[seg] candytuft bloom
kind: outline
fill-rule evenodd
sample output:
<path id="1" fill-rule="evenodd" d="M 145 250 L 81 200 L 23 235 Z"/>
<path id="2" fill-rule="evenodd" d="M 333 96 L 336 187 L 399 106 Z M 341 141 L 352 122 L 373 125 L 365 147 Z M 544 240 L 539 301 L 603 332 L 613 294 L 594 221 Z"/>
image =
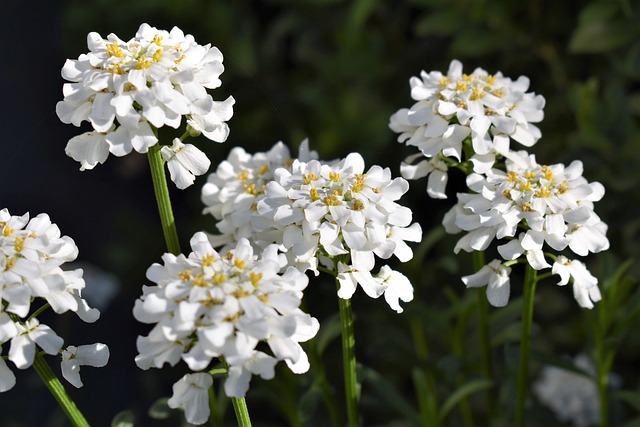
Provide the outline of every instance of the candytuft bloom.
<path id="1" fill-rule="evenodd" d="M 398 134 L 398 141 L 417 147 L 425 158 L 413 165 L 421 156 L 410 156 L 402 167 L 403 178 L 414 179 L 435 173 L 438 179 L 429 181 L 428 195 L 435 198 L 446 198 L 444 191 L 447 169 L 442 159 L 452 158 L 459 163 L 463 158 L 463 142 L 468 139 L 473 153 L 470 159 L 476 173 L 485 173 L 494 163 L 497 156 L 509 156 L 509 141 L 514 140 L 527 147 L 534 145 L 541 136 L 540 130 L 533 124 L 543 120 L 544 97 L 527 91 L 529 87 L 529 79 L 523 76 L 514 81 L 499 72 L 493 75 L 478 67 L 470 74 L 463 74 L 461 62 L 453 60 L 446 75 L 438 71 L 422 72 L 420 76 L 410 78 L 411 96 L 416 102 L 410 109 L 404 108 L 391 115 L 389 127 Z"/>
<path id="2" fill-rule="evenodd" d="M 553 267 L 546 261 L 545 252 L 547 247 L 555 251 L 569 250 L 581 256 L 609 249 L 609 242 L 606 236 L 607 226 L 594 211 L 594 203 L 604 196 L 604 187 L 598 182 L 589 183 L 582 176 L 583 169 L 581 161 L 574 161 L 568 166 L 558 164 L 547 166 L 538 164 L 534 156 L 522 151 L 511 155 L 506 162 L 506 171 L 491 169 L 486 175 L 472 174 L 467 177 L 467 185 L 475 193 L 458 193 L 458 203 L 445 215 L 444 224 L 449 233 L 467 232 L 456 244 L 454 251 L 485 251 L 495 238 L 501 243 L 496 249 L 505 261 L 513 261 L 524 256 L 529 265 L 538 270 Z M 562 275 L 560 285 L 567 284 L 570 276 L 574 278 L 574 294 L 581 307 L 593 308 L 592 302 L 601 299 L 596 285 L 597 281 L 578 260 L 574 265 L 564 257 L 558 257 L 551 272 Z M 500 303 L 507 303 L 501 296 Z"/>
<path id="3" fill-rule="evenodd" d="M 247 391 L 252 374 L 257 374 L 266 379 L 273 376 L 273 365 L 283 360 L 295 374 L 305 372 L 309 369 L 308 359 L 299 343 L 309 340 L 317 334 L 319 322 L 299 309 L 303 292 L 309 282 L 307 276 L 292 267 L 279 274 L 281 262 L 275 245 L 268 247 L 258 255 L 246 239 L 240 239 L 235 248 L 225 253 L 218 252 L 212 248 L 205 234 L 200 231 L 191 238 L 192 253 L 188 256 L 167 254 L 163 256 L 164 265 L 154 264 L 147 270 L 147 278 L 156 284 L 143 287 L 143 296 L 135 302 L 134 317 L 141 322 L 155 325 L 147 337 L 138 337 L 136 363 L 142 370 L 152 367 L 161 368 L 165 362 L 173 366 L 182 359 L 194 372 L 206 370 L 215 358 L 223 357 L 229 366 L 228 377 L 225 382 L 225 391 L 229 396 L 242 397 Z M 174 387 L 175 406 L 180 404 L 179 394 Z M 194 409 L 195 413 L 202 415 L 199 410 Z"/>
<path id="4" fill-rule="evenodd" d="M 274 173 L 274 180 L 266 184 L 264 191 L 265 197 L 257 203 L 258 213 L 274 223 L 282 236 L 278 241 L 295 264 L 316 271 L 319 263 L 336 272 L 340 288 L 337 294 L 344 299 L 350 298 L 359 284 L 370 297 L 377 298 L 396 283 L 403 289 L 407 283 L 385 269 L 375 276 L 371 272 L 375 265 L 375 256 L 386 260 L 394 255 L 404 263 L 414 256 L 406 241 L 421 241 L 421 229 L 418 223 L 411 224 L 412 211 L 396 202 L 408 189 L 408 183 L 402 178 L 392 179 L 390 169 L 374 166 L 365 172 L 363 159 L 358 153 L 352 153 L 340 161 L 328 164 L 313 160 L 306 162 L 294 160 L 290 169 L 280 168 Z M 394 296 L 386 299 L 396 311 L 401 311 L 397 303 L 399 296 L 403 300 L 411 300 L 412 292 L 398 289 Z"/>
<path id="5" fill-rule="evenodd" d="M 26 369 L 33 364 L 37 346 L 47 354 L 54 355 L 59 353 L 65 341 L 47 325 L 42 323 L 35 317 L 29 315 L 33 303 L 42 306 L 46 301 L 55 313 L 60 314 L 70 311 L 75 312 L 83 321 L 91 323 L 96 321 L 100 314 L 98 310 L 90 307 L 80 294 L 85 286 L 81 269 L 66 271 L 61 268 L 64 263 L 73 261 L 77 256 L 78 250 L 73 240 L 66 236 L 62 236 L 58 227 L 52 223 L 45 213 L 30 219 L 28 214 L 21 216 L 13 216 L 4 208 L 0 213 L 0 345 L 9 343 L 8 359 L 19 369 Z M 15 377 L 3 359 L 0 363 L 0 391 L 7 391 L 15 385 Z M 82 386 L 78 376 L 75 386 Z"/>
<path id="6" fill-rule="evenodd" d="M 57 104 L 56 111 L 61 121 L 80 127 L 83 122 L 89 122 L 93 130 L 70 139 L 65 152 L 81 164 L 81 170 L 90 169 L 105 161 L 109 153 L 123 157 L 133 150 L 143 153 L 158 142 L 153 130 L 165 126 L 179 128 L 183 116 L 192 129 L 217 142 L 226 140 L 229 130 L 226 122 L 233 114 L 234 99 L 230 97 L 219 103 L 206 91 L 221 86 L 220 76 L 224 69 L 222 53 L 210 44 L 200 46 L 191 35 L 186 35 L 176 26 L 170 32 L 142 24 L 134 37 L 126 42 L 112 33 L 105 39 L 93 31 L 87 38 L 89 52 L 81 55 L 75 60 L 67 60 L 62 69 L 62 77 L 69 82 L 63 85 L 64 99 Z"/>

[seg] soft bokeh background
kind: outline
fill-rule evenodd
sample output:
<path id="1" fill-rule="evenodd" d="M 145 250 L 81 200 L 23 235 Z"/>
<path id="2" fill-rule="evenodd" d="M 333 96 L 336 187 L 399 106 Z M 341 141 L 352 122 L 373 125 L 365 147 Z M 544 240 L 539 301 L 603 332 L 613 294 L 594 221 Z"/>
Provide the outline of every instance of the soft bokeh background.
<path id="1" fill-rule="evenodd" d="M 107 426 L 118 412 L 132 410 L 139 425 L 175 425 L 177 418 L 153 422 L 146 413 L 155 399 L 170 395 L 172 383 L 181 375 L 181 368 L 144 372 L 134 367 L 135 337 L 149 330 L 135 322 L 130 311 L 145 281 L 144 271 L 163 254 L 163 241 L 145 156 L 112 157 L 90 172 L 79 172 L 79 165 L 63 153 L 66 141 L 80 131 L 57 120 L 54 104 L 62 98 L 60 70 L 65 60 L 86 52 L 86 34 L 114 32 L 127 41 L 143 21 L 165 30 L 177 25 L 200 43 L 214 43 L 225 54 L 223 86 L 212 94 L 219 101 L 232 94 L 236 100 L 229 139 L 222 145 L 201 139 L 200 144 L 216 166 L 236 144 L 251 152 L 267 150 L 280 139 L 294 149 L 305 136 L 325 160 L 359 151 L 368 163 L 390 167 L 397 176 L 401 159 L 415 151 L 397 143 L 387 124 L 390 114 L 410 104 L 408 79 L 423 70 L 447 70 L 450 59 L 459 58 L 470 73 L 476 66 L 511 77 L 529 76 L 532 90 L 547 98 L 541 139 L 532 150 L 541 164 L 583 160 L 587 180 L 603 182 L 608 192 L 595 209 L 609 225 L 610 251 L 587 259 L 592 272 L 604 281 L 627 259 L 637 260 L 640 250 L 639 180 L 640 176 L 640 4 L 631 0 L 588 1 L 434 0 L 392 1 L 372 0 L 268 0 L 262 1 L 130 0 L 3 0 L 0 15 L 2 97 L 0 112 L 4 133 L 0 141 L 0 206 L 14 214 L 46 212 L 80 247 L 79 260 L 99 271 L 87 278 L 89 288 L 119 287 L 103 309 L 100 321 L 88 326 L 71 316 L 50 320 L 70 345 L 104 341 L 111 349 L 111 361 L 105 369 L 83 368 L 84 389 L 69 391 L 94 425 Z M 410 415 L 388 394 L 391 389 L 412 408 L 417 407 L 410 375 L 414 366 L 430 369 L 438 380 L 444 397 L 453 390 L 459 374 L 477 372 L 477 344 L 472 317 L 463 321 L 451 302 L 456 298 L 466 301 L 460 276 L 472 272 L 469 256 L 451 254 L 456 237 L 437 238 L 415 275 L 416 299 L 398 316 L 381 301 L 370 301 L 359 291 L 354 300 L 359 361 L 370 370 L 362 401 L 365 425 L 401 425 Z M 534 349 L 557 357 L 590 351 L 591 343 L 584 311 L 578 308 L 569 289 L 557 288 L 551 279 L 539 287 Z M 298 408 L 299 398 L 312 383 L 313 373 L 298 379 L 279 369 L 277 379 L 269 383 L 254 380 L 248 401 L 255 425 L 303 425 L 298 413 L 305 412 L 307 425 L 328 425 L 326 409 L 310 397 Z M 17 373 L 17 388 L 0 395 L 0 426 L 62 426 L 67 422 L 32 370 Z M 337 395 L 341 395 L 339 340 L 331 339 L 330 317 L 337 311 L 333 283 L 313 280 L 307 296 L 307 309 L 320 319 L 328 345 L 323 359 Z M 521 293 L 515 277 L 512 293 L 515 309 L 492 310 L 496 362 L 504 384 L 495 389 L 508 408 L 510 355 L 517 346 L 517 297 Z M 426 181 L 414 182 L 404 200 L 426 232 L 439 228 L 440 219 L 463 188 L 463 177 L 453 174 L 446 202 L 426 198 Z M 199 196 L 204 177 L 182 193 L 171 188 L 178 228 L 184 248 L 194 231 L 213 228 L 213 218 L 202 217 Z M 618 351 L 613 369 L 621 376 L 623 389 L 637 390 L 640 371 L 640 339 L 637 320 L 614 338 Z M 554 425 L 550 413 L 531 400 L 531 425 Z M 429 360 L 417 358 L 411 334 L 422 329 L 429 347 Z M 612 415 L 618 423 L 635 418 L 634 406 L 617 400 Z M 459 425 L 459 415 L 453 412 L 449 425 Z M 458 347 L 452 344 L 452 334 L 459 334 Z M 372 372 L 382 375 L 389 383 L 381 383 Z"/>

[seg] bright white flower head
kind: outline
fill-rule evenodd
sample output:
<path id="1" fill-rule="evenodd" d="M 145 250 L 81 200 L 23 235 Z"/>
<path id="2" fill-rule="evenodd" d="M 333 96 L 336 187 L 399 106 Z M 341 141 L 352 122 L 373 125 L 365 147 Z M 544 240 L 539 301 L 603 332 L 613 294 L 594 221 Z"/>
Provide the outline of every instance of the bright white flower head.
<path id="1" fill-rule="evenodd" d="M 81 170 L 90 169 L 105 161 L 109 153 L 122 157 L 134 150 L 143 154 L 158 141 L 152 129 L 164 126 L 179 128 L 183 115 L 191 127 L 213 141 L 224 142 L 229 132 L 226 122 L 233 114 L 234 99 L 230 97 L 221 102 L 215 101 L 207 91 L 221 86 L 220 76 L 224 69 L 222 55 L 218 49 L 208 44 L 204 46 L 197 44 L 192 35 L 186 35 L 176 26 L 169 32 L 142 23 L 135 37 L 126 42 L 112 33 L 105 39 L 95 32 L 89 34 L 87 40 L 89 53 L 80 55 L 77 60 L 67 60 L 62 69 L 62 77 L 68 81 L 63 87 L 64 99 L 57 104 L 56 112 L 64 123 L 80 126 L 85 120 L 91 124 L 93 131 L 71 138 L 66 149 L 67 154 L 81 163 Z"/>
<path id="2" fill-rule="evenodd" d="M 581 161 L 575 161 L 566 167 L 561 164 L 546 166 L 537 164 L 534 156 L 520 151 L 506 160 L 506 172 L 492 168 L 486 175 L 472 174 L 467 177 L 467 185 L 475 193 L 458 193 L 458 203 L 445 215 L 444 224 L 449 233 L 467 232 L 456 244 L 454 251 L 485 251 L 495 238 L 502 242 L 497 248 L 503 259 L 513 261 L 523 256 L 536 271 L 551 267 L 544 256 L 548 246 L 555 251 L 568 249 L 581 256 L 606 250 L 610 246 L 606 234 L 607 227 L 594 211 L 594 203 L 604 196 L 604 188 L 599 182 L 588 183 L 582 176 L 583 169 Z M 562 275 L 561 285 L 566 284 L 570 275 L 576 278 L 574 282 L 574 294 L 581 306 L 591 308 L 592 302 L 599 300 L 599 291 L 594 286 L 597 280 L 587 272 L 582 263 L 578 262 L 569 269 L 562 256 L 554 265 L 553 272 Z"/>
<path id="3" fill-rule="evenodd" d="M 136 320 L 155 325 L 147 337 L 138 337 L 136 363 L 142 370 L 152 367 L 161 368 L 165 362 L 174 365 L 182 358 L 192 371 L 206 370 L 214 358 L 223 357 L 230 366 L 228 381 L 233 382 L 224 388 L 230 396 L 244 396 L 251 376 L 244 373 L 249 372 L 268 377 L 253 361 L 271 358 L 274 364 L 283 359 L 295 373 L 305 372 L 309 368 L 306 356 L 299 343 L 313 338 L 319 329 L 318 321 L 299 310 L 302 294 L 308 283 L 307 276 L 292 267 L 279 275 L 281 262 L 275 245 L 266 248 L 258 258 L 247 239 L 240 239 L 235 249 L 221 254 L 213 249 L 204 233 L 198 232 L 191 239 L 192 253 L 188 256 L 167 254 L 163 256 L 164 265 L 154 264 L 147 270 L 147 278 L 156 285 L 144 287 L 142 297 L 136 301 L 133 313 Z M 260 341 L 266 344 L 260 351 L 255 349 Z M 272 354 L 264 353 L 268 348 Z"/>
<path id="4" fill-rule="evenodd" d="M 403 108 L 391 116 L 389 127 L 398 134 L 398 141 L 418 148 L 427 159 L 451 157 L 460 162 L 463 156 L 463 141 L 469 136 L 474 154 L 471 158 L 476 172 L 482 173 L 492 166 L 497 156 L 505 156 L 509 151 L 509 141 L 512 139 L 528 147 L 534 145 L 542 134 L 534 124 L 543 120 L 544 97 L 527 91 L 529 87 L 529 79 L 523 76 L 514 81 L 498 73 L 491 75 L 481 68 L 477 68 L 470 74 L 463 74 L 461 62 L 453 60 L 446 75 L 438 71 L 422 72 L 420 77 L 410 78 L 411 96 L 417 102 L 409 109 Z M 433 172 L 446 173 L 446 168 L 423 161 L 414 166 L 410 164 L 418 158 L 412 156 L 403 167 L 403 176 L 408 179 L 416 179 Z M 430 197 L 445 198 L 442 191 L 433 191 L 434 186 L 430 183 Z M 438 188 L 444 188 L 444 183 Z"/>
<path id="5" fill-rule="evenodd" d="M 363 157 L 356 153 L 352 153 L 338 163 L 324 164 L 315 160 L 307 162 L 295 160 L 290 169 L 280 168 L 275 172 L 274 179 L 265 186 L 265 196 L 257 205 L 258 214 L 274 222 L 283 235 L 278 241 L 294 258 L 296 262 L 313 270 L 319 261 L 332 269 L 337 267 L 338 279 L 341 284 L 339 295 L 343 298 L 350 298 L 358 283 L 370 297 L 379 297 L 395 280 L 388 280 L 388 274 L 380 277 L 373 277 L 370 272 L 374 268 L 376 255 L 384 260 L 394 255 L 404 263 L 413 257 L 413 253 L 405 241 L 421 241 L 421 230 L 418 223 L 411 224 L 412 216 L 411 210 L 396 203 L 408 189 L 408 183 L 402 178 L 392 179 L 389 169 L 373 166 L 365 174 Z M 339 264 L 333 263 L 330 258 L 335 258 Z"/>
<path id="6" fill-rule="evenodd" d="M 574 297 L 580 306 L 590 309 L 594 307 L 593 303 L 600 301 L 601 297 L 600 291 L 597 285 L 598 281 L 588 270 L 584 264 L 577 260 L 571 260 L 562 255 L 557 257 L 553 265 L 552 270 L 552 274 L 558 274 L 561 278 L 557 285 L 563 286 L 572 281 Z"/>
<path id="7" fill-rule="evenodd" d="M 540 378 L 534 383 L 533 388 L 534 393 L 540 402 L 551 409 L 561 422 L 568 422 L 577 427 L 587 427 L 599 424 L 600 420 L 600 403 L 594 378 L 595 372 L 593 364 L 585 354 L 579 354 L 574 360 L 576 368 L 583 370 L 584 374 L 573 372 L 553 366 L 547 366 L 543 368 Z"/>
<path id="8" fill-rule="evenodd" d="M 201 198 L 206 207 L 202 213 L 211 214 L 217 221 L 216 226 L 221 235 L 209 236 L 214 247 L 223 246 L 225 250 L 233 247 L 239 238 L 246 238 L 257 248 L 263 248 L 277 241 L 278 233 L 270 233 L 266 231 L 271 225 L 274 231 L 276 225 L 269 223 L 260 224 L 259 234 L 253 224 L 268 221 L 257 212 L 257 205 L 264 197 L 264 190 L 267 184 L 273 180 L 275 170 L 282 167 L 290 168 L 293 162 L 289 149 L 282 142 L 278 142 L 269 151 L 250 154 L 240 147 L 233 148 L 226 160 L 220 163 L 216 171 L 208 176 L 207 183 L 203 186 Z M 318 158 L 316 151 L 309 151 L 308 140 L 304 139 L 299 148 L 299 158 L 302 162 Z"/>
<path id="9" fill-rule="evenodd" d="M 30 219 L 28 214 L 21 216 L 13 216 L 4 208 L 0 213 L 0 345 L 10 343 L 8 358 L 18 369 L 26 369 L 33 364 L 37 345 L 49 355 L 58 354 L 64 342 L 49 326 L 40 323 L 37 318 L 29 316 L 33 303 L 39 302 L 37 308 L 47 302 L 55 313 L 60 314 L 70 311 L 74 312 L 85 322 L 95 322 L 99 316 L 99 311 L 90 307 L 80 295 L 85 286 L 81 269 L 66 271 L 61 268 L 63 264 L 74 260 L 79 252 L 71 238 L 61 235 L 59 228 L 44 213 Z M 15 383 L 15 378 L 4 361 L 0 365 L 0 391 L 8 391 Z"/>

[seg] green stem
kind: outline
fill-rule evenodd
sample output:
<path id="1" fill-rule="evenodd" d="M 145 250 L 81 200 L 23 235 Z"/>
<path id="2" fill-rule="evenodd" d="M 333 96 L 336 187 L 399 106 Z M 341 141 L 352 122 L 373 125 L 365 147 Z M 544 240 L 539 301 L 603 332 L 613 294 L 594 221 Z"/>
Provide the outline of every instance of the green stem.
<path id="1" fill-rule="evenodd" d="M 334 393 L 326 375 L 326 371 L 321 359 L 321 357 L 316 340 L 312 340 L 308 342 L 309 350 L 309 356 L 311 360 L 312 371 L 316 379 L 316 382 L 320 388 L 324 402 L 331 418 L 334 426 L 338 426 L 343 425 L 342 418 L 335 401 L 334 397 Z"/>
<path id="2" fill-rule="evenodd" d="M 603 326 L 605 322 L 603 315 L 604 310 L 600 307 L 596 307 L 597 311 L 593 317 L 592 325 L 594 337 L 597 388 L 600 404 L 600 427 L 609 427 L 608 383 L 610 364 L 607 363 L 606 348 L 604 342 L 606 334 L 603 330 Z"/>
<path id="3" fill-rule="evenodd" d="M 164 167 L 165 162 L 160 153 L 161 146 L 157 144 L 149 148 L 148 156 L 153 183 L 156 198 L 166 244 L 169 251 L 175 255 L 181 252 L 170 199 L 165 172 Z"/>
<path id="4" fill-rule="evenodd" d="M 523 427 L 525 419 L 525 400 L 527 395 L 528 383 L 528 376 L 530 352 L 532 323 L 533 319 L 534 303 L 536 283 L 536 271 L 528 264 L 526 264 L 524 289 L 522 313 L 522 328 L 520 350 L 519 366 L 516 385 L 517 393 L 515 420 L 515 427 Z"/>
<path id="5" fill-rule="evenodd" d="M 358 403 L 359 397 L 356 371 L 355 340 L 351 300 L 349 299 L 338 298 L 342 329 L 342 346 L 344 375 L 345 393 L 348 423 L 348 427 L 356 427 L 359 425 L 358 420 Z M 336 282 L 339 288 L 339 283 Z"/>
<path id="6" fill-rule="evenodd" d="M 482 373 L 485 379 L 492 380 L 493 376 L 489 323 L 489 308 L 488 301 L 486 297 L 486 291 L 482 288 L 477 291 L 478 300 L 477 302 L 479 326 L 478 324 L 482 359 Z M 487 409 L 489 416 L 491 420 L 495 412 L 495 401 L 492 388 L 486 388 L 486 395 Z M 473 252 L 473 267 L 476 272 L 482 268 L 485 264 L 485 259 L 484 252 L 478 251 Z"/>
<path id="7" fill-rule="evenodd" d="M 231 398 L 236 418 L 238 422 L 239 427 L 251 427 L 251 421 L 249 416 L 245 398 L 237 398 L 233 397 Z"/>
<path id="8" fill-rule="evenodd" d="M 36 353 L 33 365 L 36 371 L 72 423 L 76 427 L 89 427 L 89 424 L 66 392 L 63 386 L 51 369 L 40 353 Z"/>

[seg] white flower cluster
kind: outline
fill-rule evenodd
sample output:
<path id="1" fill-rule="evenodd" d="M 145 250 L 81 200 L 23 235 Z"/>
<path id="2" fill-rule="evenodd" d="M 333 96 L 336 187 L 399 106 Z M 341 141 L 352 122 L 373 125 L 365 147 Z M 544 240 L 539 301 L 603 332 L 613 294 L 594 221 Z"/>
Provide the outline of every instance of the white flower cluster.
<path id="1" fill-rule="evenodd" d="M 235 249 L 223 254 L 213 249 L 204 233 L 198 232 L 191 238 L 192 253 L 188 256 L 167 254 L 163 256 L 164 265 L 154 264 L 147 270 L 147 278 L 157 285 L 144 287 L 142 297 L 136 301 L 133 312 L 138 321 L 154 325 L 148 336 L 138 338 L 136 363 L 142 370 L 152 367 L 161 368 L 165 362 L 173 366 L 183 359 L 192 371 L 206 371 L 214 358 L 224 358 L 229 367 L 224 387 L 227 396 L 244 397 L 253 373 L 267 379 L 274 377 L 274 365 L 283 359 L 294 373 L 305 373 L 309 367 L 308 358 L 299 343 L 314 338 L 319 328 L 318 321 L 299 309 L 302 293 L 308 283 L 308 278 L 301 272 L 291 267 L 279 275 L 282 262 L 275 245 L 267 247 L 259 258 L 246 239 L 240 239 Z M 204 423 L 208 417 L 208 405 L 195 410 L 188 405 L 199 405 L 200 399 L 179 399 L 181 387 L 176 383 L 173 399 L 169 401 L 176 406 L 186 405 L 187 419 L 193 423 Z M 186 375 L 182 382 L 203 378 L 203 374 Z M 208 389 L 209 380 L 198 380 L 204 390 Z M 266 343 L 260 350 L 256 349 L 259 343 Z M 199 415 L 189 418 L 191 410 Z M 268 348 L 271 354 L 264 352 Z"/>
<path id="2" fill-rule="evenodd" d="M 201 198 L 206 207 L 202 213 L 211 214 L 217 221 L 216 226 L 221 235 L 209 236 L 213 247 L 223 246 L 227 249 L 233 247 L 240 238 L 246 238 L 257 248 L 263 249 L 267 246 L 279 240 L 276 228 L 274 233 L 265 232 L 266 224 L 261 225 L 262 232 L 258 232 L 254 225 L 265 221 L 257 211 L 257 205 L 264 197 L 264 190 L 267 184 L 273 180 L 275 170 L 281 167 L 290 168 L 293 162 L 289 150 L 285 144 L 278 142 L 269 151 L 250 154 L 240 147 L 234 147 L 226 160 L 220 163 L 216 171 L 208 176 L 207 183 L 203 186 Z M 304 140 L 300 145 L 298 158 L 303 162 L 318 158 L 316 151 L 309 152 L 308 140 Z"/>
<path id="3" fill-rule="evenodd" d="M 533 124 L 543 120 L 544 97 L 528 92 L 529 79 L 521 75 L 515 82 L 499 73 L 491 75 L 479 67 L 470 74 L 463 74 L 461 62 L 453 60 L 446 75 L 438 71 L 422 72 L 420 77 L 410 78 L 411 96 L 417 102 L 409 109 L 403 108 L 391 116 L 389 127 L 398 134 L 398 141 L 418 148 L 422 153 L 408 157 L 402 167 L 402 176 L 408 179 L 417 179 L 430 174 L 427 191 L 431 198 L 446 198 L 445 191 L 448 167 L 446 161 L 449 156 L 461 163 L 463 156 L 463 141 L 469 136 L 473 153 L 469 160 L 473 163 L 475 172 L 484 173 L 492 167 L 497 155 L 508 156 L 510 138 L 527 147 L 534 145 L 541 136 L 540 130 Z M 423 156 L 427 157 L 416 164 L 411 164 Z"/>
<path id="4" fill-rule="evenodd" d="M 582 374 L 553 366 L 547 366 L 542 369 L 541 376 L 533 385 L 533 390 L 539 401 L 552 410 L 560 421 L 572 423 L 575 427 L 586 427 L 600 424 L 600 403 L 595 381 L 593 377 L 595 370 L 592 362 L 586 355 L 580 354 L 574 358 L 575 367 L 586 372 Z"/>
<path id="5" fill-rule="evenodd" d="M 72 138 L 66 148 L 66 153 L 81 164 L 81 170 L 90 169 L 105 161 L 110 153 L 122 157 L 134 150 L 143 154 L 158 141 L 153 129 L 168 126 L 178 129 L 184 115 L 189 126 L 214 141 L 224 142 L 229 132 L 226 122 L 233 114 L 234 99 L 230 97 L 222 102 L 215 102 L 207 90 L 221 86 L 220 76 L 224 69 L 222 53 L 208 44 L 204 46 L 197 44 L 192 35 L 186 35 L 176 26 L 169 32 L 142 23 L 134 38 L 125 42 L 112 33 L 105 39 L 93 31 L 87 38 L 89 53 L 80 55 L 77 60 L 67 60 L 62 70 L 62 77 L 68 81 L 63 87 L 64 99 L 57 104 L 56 112 L 64 123 L 80 126 L 83 121 L 91 122 L 92 130 Z"/>
<path id="6" fill-rule="evenodd" d="M 529 264 L 536 270 L 552 267 L 552 272 L 561 276 L 560 285 L 566 285 L 572 278 L 575 298 L 581 306 L 591 308 L 600 298 L 597 281 L 580 261 L 570 260 L 563 256 L 553 257 L 555 261 L 553 267 L 547 262 L 543 248 L 545 244 L 557 252 L 567 249 L 581 256 L 609 249 L 609 242 L 606 236 L 607 227 L 594 211 L 594 203 L 603 197 L 605 188 L 598 182 L 588 183 L 582 176 L 583 169 L 581 161 L 574 161 L 567 167 L 561 164 L 548 166 L 538 165 L 534 156 L 522 151 L 513 154 L 506 162 L 506 172 L 496 169 L 489 170 L 486 175 L 472 174 L 467 177 L 467 185 L 475 193 L 458 193 L 458 203 L 445 215 L 444 224 L 449 233 L 467 232 L 456 244 L 454 251 L 484 251 L 494 239 L 507 241 L 496 248 L 504 260 L 512 261 L 524 256 Z M 467 286 L 481 286 L 489 283 L 487 291 L 489 300 L 493 305 L 502 306 L 508 302 L 509 292 L 508 268 L 495 260 L 474 275 L 462 278 Z"/>
<path id="7" fill-rule="evenodd" d="M 408 190 L 408 183 L 402 178 L 392 179 L 389 169 L 373 166 L 365 174 L 363 157 L 356 153 L 352 153 L 342 160 L 331 164 L 324 164 L 316 160 L 306 161 L 294 160 L 290 168 L 277 169 L 271 182 L 267 183 L 264 189 L 264 198 L 257 203 L 258 214 L 272 222 L 263 224 L 268 232 L 275 226 L 281 235 L 276 242 L 282 245 L 295 260 L 297 265 L 305 265 L 309 269 L 317 271 L 319 262 L 330 269 L 338 272 L 337 278 L 340 284 L 339 297 L 349 300 L 359 284 L 369 296 L 376 298 L 384 294 L 389 305 L 398 312 L 402 311 L 398 300 L 409 301 L 413 298 L 413 288 L 405 276 L 384 266 L 376 276 L 370 274 L 375 264 L 374 254 L 386 260 L 394 254 L 403 263 L 413 258 L 413 252 L 405 241 L 420 241 L 422 232 L 418 223 L 411 224 L 412 211 L 395 202 Z M 259 224 L 253 224 L 260 231 Z"/>
<path id="8" fill-rule="evenodd" d="M 29 316 L 33 302 L 41 299 L 58 314 L 73 311 L 85 322 L 94 323 L 99 317 L 99 310 L 90 307 L 80 295 L 85 283 L 82 277 L 82 270 L 65 271 L 60 267 L 66 262 L 73 261 L 79 252 L 73 240 L 66 236 L 62 236 L 58 227 L 44 213 L 30 219 L 28 214 L 13 217 L 6 208 L 0 211 L 0 346 L 10 341 L 8 359 L 19 369 L 26 369 L 33 364 L 37 344 L 46 354 L 55 355 L 60 354 L 64 341 L 49 326 L 40 323 L 34 315 Z M 70 347 L 62 352 L 62 374 L 75 387 L 82 387 L 79 375 L 79 365 L 87 365 L 99 367 L 106 365 L 109 355 L 108 348 L 103 344 L 95 344 L 90 346 Z M 0 392 L 7 391 L 15 385 L 15 376 L 5 363 L 4 358 L 0 357 Z"/>

